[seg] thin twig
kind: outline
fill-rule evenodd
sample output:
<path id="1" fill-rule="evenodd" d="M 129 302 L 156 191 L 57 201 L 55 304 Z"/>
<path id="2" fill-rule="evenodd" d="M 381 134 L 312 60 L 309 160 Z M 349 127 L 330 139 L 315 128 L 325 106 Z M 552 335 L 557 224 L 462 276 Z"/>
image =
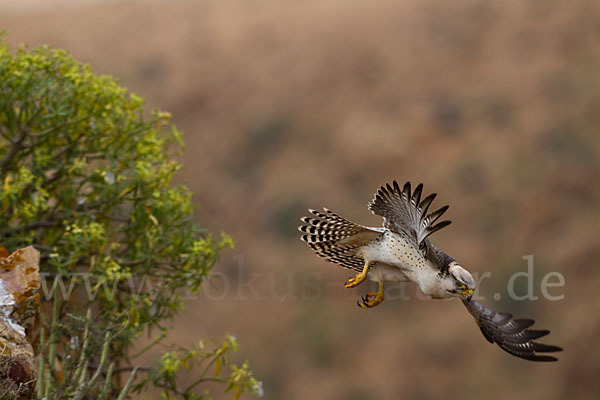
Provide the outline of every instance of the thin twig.
<path id="1" fill-rule="evenodd" d="M 81 400 L 96 383 L 102 372 L 102 370 L 107 358 L 109 345 L 111 341 L 110 338 L 110 332 L 106 332 L 105 334 L 103 346 L 99 365 L 97 367 L 95 372 L 87 382 L 82 382 L 79 386 L 77 391 L 73 397 L 73 400 Z M 87 316 L 90 316 L 89 312 Z M 87 363 L 86 368 L 87 370 Z"/>
<path id="2" fill-rule="evenodd" d="M 78 360 L 76 369 L 72 377 L 73 382 L 75 382 L 76 384 L 83 372 L 84 362 L 89 342 L 90 327 L 92 319 L 91 308 L 87 308 L 86 321 L 84 328 L 82 347 L 81 347 L 79 360 Z"/>
<path id="3" fill-rule="evenodd" d="M 27 225 L 8 229 L 2 232 L 1 236 L 8 236 L 18 232 L 27 231 L 40 228 L 50 227 L 54 227 L 60 225 L 61 223 L 60 221 L 45 220 L 39 221 L 31 223 Z"/>
<path id="4" fill-rule="evenodd" d="M 3 179 L 5 175 L 8 170 L 8 166 L 16 156 L 23 146 L 23 142 L 27 136 L 30 132 L 29 129 L 24 127 L 19 135 L 19 136 L 11 140 L 11 145 L 8 152 L 4 158 L 0 162 L 0 179 Z"/>
<path id="5" fill-rule="evenodd" d="M 138 368 L 134 368 L 121 392 L 120 393 L 117 400 L 124 400 L 126 396 L 130 389 L 132 383 L 138 370 Z"/>
<path id="6" fill-rule="evenodd" d="M 56 351 L 56 332 L 58 328 L 57 325 L 59 310 L 59 301 L 57 296 L 54 300 L 53 309 L 52 320 L 50 328 L 49 346 L 48 359 L 48 369 L 46 375 L 47 378 L 44 390 L 44 397 L 48 398 L 50 391 L 52 387 L 52 382 L 54 379 L 54 366 Z"/>
<path id="7" fill-rule="evenodd" d="M 156 369 L 152 367 L 144 366 L 124 366 L 122 367 L 114 368 L 113 371 L 115 373 L 130 371 L 135 369 L 147 372 L 155 371 Z"/>
<path id="8" fill-rule="evenodd" d="M 202 377 L 198 379 L 188 386 L 185 390 L 186 393 L 190 391 L 196 386 L 201 383 L 206 382 L 212 381 L 213 382 L 226 382 L 227 380 L 226 378 L 218 377 L 214 377 L 208 376 L 210 377 Z"/>
<path id="9" fill-rule="evenodd" d="M 123 261 L 119 262 L 120 265 L 125 266 L 133 266 L 141 264 L 147 261 L 146 257 L 142 259 L 135 260 L 129 261 Z"/>
<path id="10" fill-rule="evenodd" d="M 44 392 L 44 383 L 45 373 L 44 366 L 45 368 L 44 356 L 45 334 L 45 330 L 42 325 L 40 333 L 40 340 L 39 363 L 37 384 L 37 397 L 42 399 Z"/>
<path id="11" fill-rule="evenodd" d="M 111 362 L 107 371 L 106 376 L 101 395 L 103 400 L 107 400 L 109 397 L 109 391 L 112 387 L 112 375 L 114 367 L 114 362 Z"/>

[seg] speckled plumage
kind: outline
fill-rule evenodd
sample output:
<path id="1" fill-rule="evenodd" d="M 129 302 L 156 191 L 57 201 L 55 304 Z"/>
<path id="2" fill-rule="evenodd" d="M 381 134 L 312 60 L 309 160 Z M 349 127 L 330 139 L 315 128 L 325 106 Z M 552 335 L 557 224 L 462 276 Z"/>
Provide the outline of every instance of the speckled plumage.
<path id="1" fill-rule="evenodd" d="M 372 212 L 383 217 L 384 223 L 382 228 L 366 227 L 347 220 L 326 208 L 323 212 L 309 210 L 313 216 L 300 218 L 305 224 L 298 229 L 306 234 L 301 237 L 317 254 L 331 262 L 359 272 L 367 261 L 371 267 L 367 276 L 375 282 L 380 278 L 386 281 L 412 281 L 418 284 L 425 294 L 436 298 L 449 297 L 449 294 L 437 287 L 445 265 L 439 265 L 440 261 L 450 262 L 453 258 L 434 250 L 428 239 L 430 234 L 449 224 L 449 220 L 433 225 L 449 207 L 445 206 L 429 214 L 427 212 L 436 194 L 430 195 L 421 201 L 422 185 L 418 185 L 412 194 L 409 182 L 401 189 L 396 182 L 379 189 L 369 207 Z"/>
<path id="2" fill-rule="evenodd" d="M 298 228 L 304 234 L 300 237 L 319 256 L 342 267 L 356 271 L 357 275 L 346 283 L 347 288 L 353 287 L 368 279 L 379 282 L 379 292 L 367 294 L 360 306 L 367 309 L 381 303 L 384 298 L 383 281 L 411 281 L 416 283 L 424 294 L 437 299 L 454 297 L 461 299 L 478 324 L 486 339 L 514 356 L 534 361 L 556 361 L 556 357 L 537 354 L 542 353 L 561 351 L 560 347 L 541 344 L 532 340 L 549 334 L 548 330 L 528 330 L 534 320 L 513 319 L 511 314 L 496 312 L 471 299 L 476 283 L 472 275 L 447 254 L 430 243 L 428 236 L 449 225 L 450 221 L 436 222 L 447 211 L 448 205 L 428 214 L 429 207 L 437 194 L 432 194 L 421 200 L 423 185 L 419 184 L 413 192 L 409 181 L 401 188 L 395 181 L 379 188 L 368 207 L 375 214 L 383 217 L 383 227 L 367 227 L 352 222 L 325 208 L 323 212 L 310 209 L 311 216 L 300 218 L 304 224 Z"/>

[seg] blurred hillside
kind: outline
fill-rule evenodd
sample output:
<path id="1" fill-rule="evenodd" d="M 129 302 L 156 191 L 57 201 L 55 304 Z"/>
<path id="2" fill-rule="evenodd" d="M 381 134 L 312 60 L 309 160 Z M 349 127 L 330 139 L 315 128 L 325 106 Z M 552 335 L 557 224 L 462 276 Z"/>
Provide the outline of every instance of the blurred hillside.
<path id="1" fill-rule="evenodd" d="M 240 357 L 249 358 L 255 374 L 264 381 L 266 399 L 517 399 L 597 399 L 600 394 L 600 349 L 593 344 L 600 334 L 600 247 L 598 241 L 600 206 L 600 3 L 596 1 L 518 0 L 449 2 L 443 0 L 307 1 L 301 2 L 265 0 L 81 2 L 28 1 L 29 7 L 13 7 L 8 0 L 0 0 L 0 29 L 9 29 L 9 43 L 48 44 L 69 50 L 78 59 L 92 64 L 94 72 L 115 74 L 123 85 L 146 98 L 149 104 L 170 111 L 185 134 L 186 150 L 179 160 L 186 166 L 179 179 L 189 184 L 202 208 L 196 213 L 202 224 L 215 231 L 223 229 L 234 236 L 238 245 L 220 264 L 213 283 L 174 324 L 179 342 L 188 343 L 228 331 L 236 335 L 242 346 Z M 354 303 L 368 288 L 343 289 L 349 273 L 318 258 L 298 240 L 296 227 L 308 208 L 327 207 L 361 224 L 381 223 L 365 208 L 377 186 L 392 179 L 425 182 L 425 192 L 439 192 L 435 205 L 451 204 L 447 216 L 455 222 L 432 239 L 472 271 L 492 273 L 479 291 L 488 306 L 538 320 L 536 326 L 553 330 L 546 342 L 565 347 L 558 363 L 540 365 L 513 358 L 486 342 L 459 302 L 420 301 L 411 285 L 406 291 L 411 300 L 389 299 L 373 310 L 361 310 Z M 526 270 L 525 254 L 535 259 L 534 288 L 539 301 L 511 301 L 505 289 L 512 273 Z M 566 287 L 549 288 L 552 295 L 566 295 L 562 301 L 544 300 L 539 289 L 544 275 L 555 270 L 565 275 Z"/>

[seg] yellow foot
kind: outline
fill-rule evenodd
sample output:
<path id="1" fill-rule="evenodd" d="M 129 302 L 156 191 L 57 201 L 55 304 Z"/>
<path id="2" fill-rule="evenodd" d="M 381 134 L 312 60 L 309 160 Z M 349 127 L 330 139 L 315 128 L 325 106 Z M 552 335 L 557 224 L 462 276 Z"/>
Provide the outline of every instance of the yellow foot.
<path id="1" fill-rule="evenodd" d="M 349 278 L 349 279 L 345 284 L 345 288 L 351 288 L 356 286 L 361 283 L 365 280 L 366 276 L 367 275 L 362 272 L 360 273 L 359 273 L 353 277 Z"/>
<path id="2" fill-rule="evenodd" d="M 362 303 L 357 301 L 358 306 L 362 308 L 370 308 L 375 306 L 381 303 L 384 299 L 384 285 L 383 281 L 379 275 L 378 280 L 378 291 L 374 293 L 369 293 L 361 299 Z"/>
<path id="3" fill-rule="evenodd" d="M 382 292 L 377 292 L 375 293 L 369 293 L 368 294 L 361 298 L 362 302 L 358 301 L 357 300 L 357 305 L 362 308 L 370 308 L 375 306 L 379 304 L 384 300 L 384 296 Z"/>
<path id="4" fill-rule="evenodd" d="M 369 267 L 369 263 L 365 262 L 364 266 L 362 271 L 349 279 L 345 284 L 346 289 L 347 288 L 351 288 L 356 286 L 361 283 L 366 279 Z"/>

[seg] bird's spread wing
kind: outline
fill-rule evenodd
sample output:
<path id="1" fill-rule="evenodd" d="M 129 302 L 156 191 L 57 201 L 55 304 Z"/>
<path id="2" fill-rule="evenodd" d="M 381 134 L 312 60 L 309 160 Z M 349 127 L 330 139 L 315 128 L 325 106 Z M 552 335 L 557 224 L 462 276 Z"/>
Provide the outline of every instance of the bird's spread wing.
<path id="1" fill-rule="evenodd" d="M 305 224 L 298 227 L 299 230 L 304 233 L 301 238 L 318 255 L 325 258 L 329 261 L 347 268 L 356 270 L 361 272 L 365 261 L 355 255 L 356 250 L 370 241 L 376 238 L 384 230 L 377 228 L 368 228 L 347 220 L 328 209 L 324 208 L 323 212 L 310 209 L 311 217 L 302 217 L 301 221 Z"/>
<path id="2" fill-rule="evenodd" d="M 447 205 L 431 213 L 427 214 L 429 207 L 436 196 L 435 192 L 421 200 L 423 185 L 419 184 L 411 194 L 411 185 L 408 181 L 401 190 L 396 180 L 392 185 L 388 184 L 381 186 L 368 206 L 373 213 L 384 218 L 384 226 L 390 230 L 397 233 L 404 232 L 414 239 L 416 245 L 420 246 L 427 237 L 437 231 L 450 224 L 451 221 L 442 221 L 436 224 L 435 223 L 448 208 Z"/>
<path id="3" fill-rule="evenodd" d="M 562 351 L 560 347 L 535 342 L 535 340 L 551 332 L 547 330 L 534 330 L 526 329 L 534 324 L 534 320 L 530 319 L 513 319 L 512 315 L 508 313 L 500 313 L 486 307 L 474 300 L 468 301 L 466 300 L 462 302 L 478 324 L 485 338 L 491 343 L 495 343 L 506 352 L 518 357 L 533 361 L 557 361 L 556 357 L 539 353 L 546 353 Z"/>

